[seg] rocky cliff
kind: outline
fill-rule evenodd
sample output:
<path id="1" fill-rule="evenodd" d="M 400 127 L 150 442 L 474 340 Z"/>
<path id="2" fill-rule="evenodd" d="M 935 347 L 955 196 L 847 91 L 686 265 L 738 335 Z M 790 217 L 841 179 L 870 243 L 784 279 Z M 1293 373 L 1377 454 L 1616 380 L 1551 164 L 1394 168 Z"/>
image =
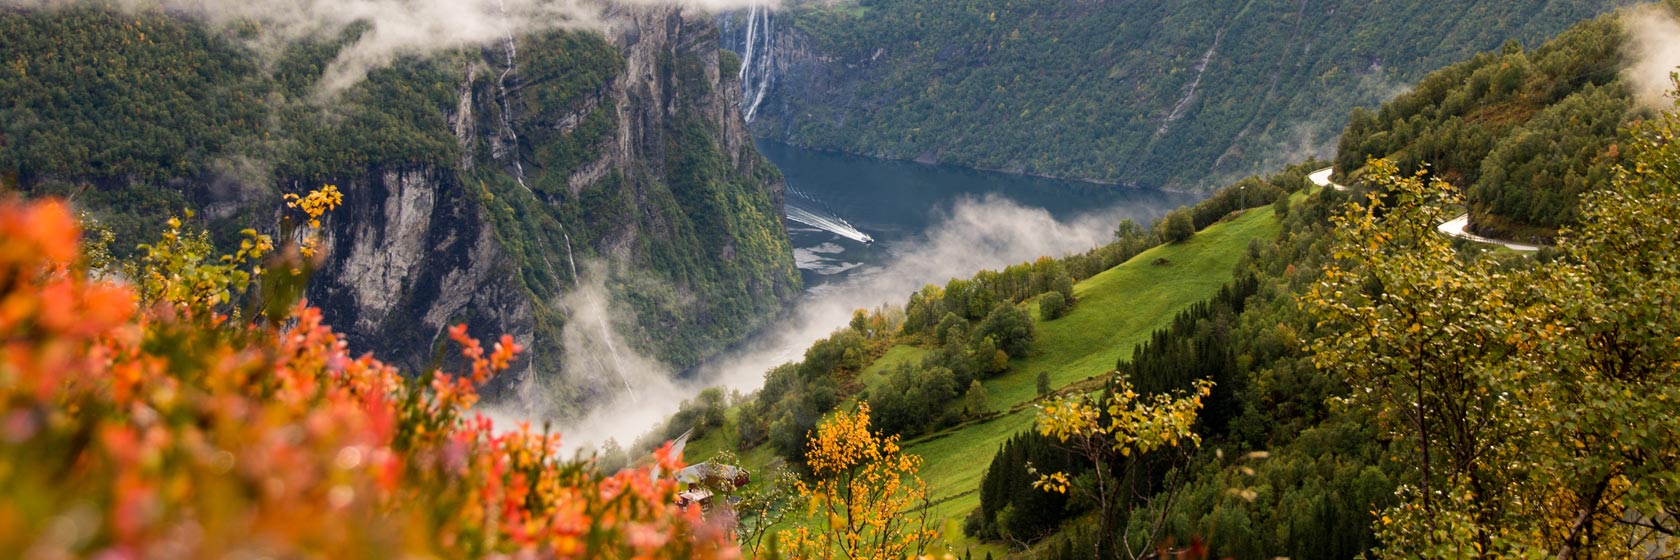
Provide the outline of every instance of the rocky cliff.
<path id="1" fill-rule="evenodd" d="M 638 8 L 609 14 L 607 32 L 547 32 L 426 59 L 405 58 L 375 73 L 330 107 L 309 102 L 310 85 L 341 43 L 302 44 L 265 63 L 224 36 L 162 13 L 126 18 L 96 9 L 35 12 L 0 9 L 0 25 L 19 40 L 0 47 L 0 59 L 29 61 L 0 75 L 0 90 L 11 92 L 0 112 L 13 117 L 0 132 L 0 166 L 29 193 L 74 193 L 95 216 L 136 237 L 180 207 L 199 208 L 202 224 L 220 232 L 270 220 L 280 195 L 336 183 L 346 200 L 323 224 L 326 256 L 307 293 L 356 349 L 372 351 L 415 372 L 452 357 L 443 329 L 464 321 L 478 334 L 509 333 L 531 349 L 509 381 L 529 380 L 561 414 L 609 389 L 616 366 L 567 345 L 583 329 L 677 367 L 690 365 L 758 328 L 800 289 L 781 213 L 780 173 L 756 153 L 742 123 L 736 69 L 720 69 L 718 34 L 711 17 L 675 8 Z M 54 86 L 39 76 L 78 76 L 91 66 L 105 69 L 88 87 L 105 100 L 23 93 Z M 111 120 L 108 111 L 160 100 L 179 100 L 192 119 Z M 90 139 L 70 133 L 102 126 L 111 134 Z M 153 144 L 186 146 L 188 152 L 155 150 Z M 141 132 L 157 135 L 155 143 L 135 142 Z M 121 67 L 109 65 L 114 52 L 126 57 Z M 200 72 L 177 73 L 184 61 Z M 588 358 L 603 367 L 576 367 Z"/>
<path id="2" fill-rule="evenodd" d="M 589 336 L 623 336 L 633 347 L 684 367 L 751 332 L 799 290 L 782 224 L 780 175 L 755 152 L 742 122 L 737 76 L 719 70 L 717 31 L 708 18 L 671 8 L 620 12 L 605 40 L 573 33 L 514 39 L 459 62 L 458 98 L 446 116 L 462 151 L 457 168 L 372 169 L 346 191 L 353 203 L 332 220 L 333 254 L 312 291 L 336 324 L 352 329 L 353 342 L 422 362 L 446 325 L 464 321 L 480 332 L 510 332 L 533 350 L 521 375 L 537 378 L 563 409 L 617 385 L 617 363 L 586 367 L 568 363 L 565 328 L 614 331 Z M 566 302 L 593 275 L 610 301 Z M 610 316 L 583 318 L 573 312 L 578 305 L 603 307 Z"/>

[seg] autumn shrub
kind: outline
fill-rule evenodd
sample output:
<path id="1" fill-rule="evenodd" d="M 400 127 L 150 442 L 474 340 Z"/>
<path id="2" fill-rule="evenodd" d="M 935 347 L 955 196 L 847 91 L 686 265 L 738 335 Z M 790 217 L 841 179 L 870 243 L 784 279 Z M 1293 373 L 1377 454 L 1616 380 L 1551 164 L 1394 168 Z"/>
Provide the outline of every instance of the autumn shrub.
<path id="1" fill-rule="evenodd" d="M 90 273 L 78 248 L 79 227 L 63 202 L 0 201 L 0 497 L 0 551 L 40 557 L 83 556 L 187 558 L 249 556 L 388 557 L 402 555 L 473 557 L 510 553 L 552 557 L 677 558 L 731 556 L 735 549 L 728 531 L 673 506 L 674 481 L 656 475 L 682 466 L 667 446 L 651 466 L 603 474 L 589 462 L 556 461 L 560 435 L 526 425 L 499 426 L 472 411 L 478 386 L 509 365 L 522 348 L 506 335 L 487 347 L 456 326 L 448 334 L 461 348 L 464 371 L 402 373 L 368 355 L 354 356 L 343 338 L 323 323 L 320 311 L 300 302 L 274 301 L 290 291 L 268 288 L 262 271 L 307 269 L 296 248 L 270 253 L 271 241 L 253 232 L 239 254 L 216 258 L 187 245 L 176 221 L 141 266 L 126 274 Z"/>
<path id="2" fill-rule="evenodd" d="M 928 550 L 940 533 L 929 521 L 931 503 L 928 485 L 918 477 L 923 461 L 918 455 L 904 453 L 896 435 L 882 435 L 871 428 L 869 403 L 860 401 L 855 412 L 837 411 L 830 420 L 818 426 L 809 439 L 808 464 L 812 472 L 812 481 L 795 483 L 799 496 L 809 505 L 808 516 L 815 521 L 809 526 L 797 526 L 778 533 L 786 553 L 792 558 L 855 558 L 888 559 L 918 557 Z"/>

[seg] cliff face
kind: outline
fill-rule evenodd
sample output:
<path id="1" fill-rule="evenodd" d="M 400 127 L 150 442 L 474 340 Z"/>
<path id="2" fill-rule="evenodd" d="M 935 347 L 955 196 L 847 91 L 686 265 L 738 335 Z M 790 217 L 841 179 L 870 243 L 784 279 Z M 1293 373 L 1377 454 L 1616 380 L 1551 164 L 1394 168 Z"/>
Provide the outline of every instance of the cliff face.
<path id="1" fill-rule="evenodd" d="M 723 48 L 735 54 L 741 61 L 740 77 L 743 88 L 743 113 L 750 128 L 761 135 L 786 140 L 793 139 L 797 108 L 823 91 L 832 94 L 825 102 L 842 114 L 857 103 L 855 81 L 861 77 L 862 64 L 871 61 L 843 61 L 832 55 L 821 55 L 813 50 L 810 37 L 780 14 L 766 10 L 752 10 L 747 12 L 722 15 L 717 18 Z"/>
<path id="2" fill-rule="evenodd" d="M 782 185 L 778 172 L 755 152 L 742 122 L 737 77 L 720 71 L 717 32 L 710 19 L 673 8 L 621 12 L 607 39 L 570 34 L 513 40 L 458 63 L 462 83 L 447 117 L 462 154 L 454 167 L 374 168 L 343 186 L 350 204 L 330 219 L 331 254 L 310 292 L 355 344 L 421 366 L 429 363 L 447 325 L 465 321 L 477 333 L 507 332 L 531 349 L 519 375 L 536 377 L 560 409 L 586 401 L 616 382 L 608 368 L 570 368 L 561 334 L 567 327 L 597 329 L 595 317 L 572 325 L 575 311 L 563 300 L 592 277 L 607 286 L 609 302 L 592 302 L 620 312 L 598 321 L 626 334 L 629 344 L 679 367 L 689 365 L 756 329 L 800 289 L 781 217 Z"/>
<path id="3" fill-rule="evenodd" d="M 32 195 L 67 194 L 120 235 L 124 247 L 154 238 L 156 226 L 185 206 L 199 211 L 197 224 L 218 232 L 272 228 L 280 195 L 336 184 L 346 203 L 324 221 L 325 258 L 307 293 L 353 346 L 416 371 L 459 356 L 443 337 L 446 326 L 464 322 L 481 337 L 507 332 L 530 349 L 507 382 L 529 379 L 562 414 L 618 382 L 615 367 L 577 367 L 600 358 L 565 346 L 582 328 L 681 369 L 754 331 L 800 290 L 781 216 L 782 178 L 755 150 L 742 122 L 740 86 L 733 68 L 723 71 L 713 19 L 676 8 L 640 8 L 608 14 L 608 32 L 548 32 L 425 59 L 405 58 L 378 70 L 328 108 L 311 101 L 312 85 L 339 48 L 336 43 L 296 45 L 269 62 L 212 29 L 164 13 L 123 14 L 91 8 L 35 11 L 0 9 L 0 27 L 14 40 L 0 43 L 0 59 L 25 61 L 0 70 L 0 172 Z M 124 65 L 102 62 L 121 52 Z"/>
<path id="4" fill-rule="evenodd" d="M 412 369 L 432 364 L 434 346 L 444 342 L 443 331 L 448 326 L 466 319 L 473 333 L 509 333 L 525 346 L 536 342 L 532 307 L 539 304 L 517 280 L 516 268 L 479 201 L 452 170 L 427 167 L 372 170 L 339 186 L 346 194 L 346 205 L 330 215 L 324 227 L 325 263 L 312 279 L 309 299 L 323 309 L 330 324 L 347 334 L 353 347 L 366 349 Z"/>

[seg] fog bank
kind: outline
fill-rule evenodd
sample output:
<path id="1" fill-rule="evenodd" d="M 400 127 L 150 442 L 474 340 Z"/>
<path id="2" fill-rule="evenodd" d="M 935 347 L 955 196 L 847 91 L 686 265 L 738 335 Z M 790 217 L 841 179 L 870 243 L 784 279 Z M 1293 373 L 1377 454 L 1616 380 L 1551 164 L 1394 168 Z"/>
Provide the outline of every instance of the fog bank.
<path id="1" fill-rule="evenodd" d="M 1622 73 L 1640 105 L 1655 110 L 1671 109 L 1674 105 L 1670 93 L 1675 88 L 1670 76 L 1680 65 L 1680 23 L 1666 7 L 1653 5 L 1631 11 L 1624 22 L 1628 38 L 1625 48 L 1627 64 Z"/>
<path id="2" fill-rule="evenodd" d="M 635 374 L 636 397 L 622 391 L 581 420 L 562 427 L 568 450 L 598 445 L 610 438 L 627 445 L 677 411 L 681 402 L 714 385 L 747 393 L 760 388 L 765 372 L 777 365 L 801 359 L 804 350 L 814 342 L 847 325 L 855 309 L 904 304 L 911 293 L 930 283 L 943 284 L 952 278 L 966 278 L 983 269 L 997 269 L 1038 258 L 1082 252 L 1110 241 L 1117 223 L 1128 218 L 1144 223 L 1151 212 L 1145 209 L 1119 207 L 1095 211 L 1066 220 L 1058 220 L 1044 209 L 1023 206 L 1006 198 L 991 196 L 981 199 L 962 199 L 932 224 L 920 238 L 896 248 L 886 264 L 862 271 L 843 281 L 818 287 L 800 298 L 789 313 L 738 348 L 697 367 L 689 379 L 670 381 L 671 375 Z"/>

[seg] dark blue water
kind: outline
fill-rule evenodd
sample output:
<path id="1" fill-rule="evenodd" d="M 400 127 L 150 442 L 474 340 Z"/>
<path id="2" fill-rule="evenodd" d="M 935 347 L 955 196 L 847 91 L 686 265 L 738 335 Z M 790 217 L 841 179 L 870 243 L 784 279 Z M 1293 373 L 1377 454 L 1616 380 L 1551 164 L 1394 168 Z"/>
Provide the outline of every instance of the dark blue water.
<path id="1" fill-rule="evenodd" d="M 788 183 L 787 204 L 846 223 L 873 238 L 874 243 L 862 243 L 843 235 L 789 220 L 787 224 L 806 287 L 819 286 L 882 266 L 909 245 L 926 240 L 932 228 L 949 218 L 959 201 L 1004 200 L 1024 207 L 1043 209 L 1058 221 L 1075 222 L 1096 214 L 1125 216 L 1146 225 L 1173 208 L 1197 201 L 1193 195 L 1146 189 L 1031 177 L 948 166 L 934 166 L 810 150 L 775 142 L 759 141 L 758 150 L 781 169 Z"/>

